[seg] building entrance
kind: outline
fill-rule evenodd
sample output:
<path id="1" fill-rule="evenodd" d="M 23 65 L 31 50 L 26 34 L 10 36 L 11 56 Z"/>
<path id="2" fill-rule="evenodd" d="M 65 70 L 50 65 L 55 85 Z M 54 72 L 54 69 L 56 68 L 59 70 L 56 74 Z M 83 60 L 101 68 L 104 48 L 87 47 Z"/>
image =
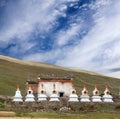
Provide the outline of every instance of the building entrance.
<path id="1" fill-rule="evenodd" d="M 59 96 L 62 97 L 64 96 L 64 92 L 59 92 Z"/>

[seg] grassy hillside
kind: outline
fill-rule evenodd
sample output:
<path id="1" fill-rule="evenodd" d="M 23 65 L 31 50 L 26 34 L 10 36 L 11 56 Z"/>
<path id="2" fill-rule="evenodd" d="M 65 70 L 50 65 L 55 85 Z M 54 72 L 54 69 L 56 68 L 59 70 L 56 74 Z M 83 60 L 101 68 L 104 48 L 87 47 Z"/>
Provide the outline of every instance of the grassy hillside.
<path id="1" fill-rule="evenodd" d="M 80 95 L 84 84 L 88 85 L 87 86 L 87 88 L 90 94 L 92 94 L 92 91 L 94 88 L 95 83 L 98 87 L 101 94 L 104 90 L 105 84 L 108 84 L 110 89 L 111 93 L 118 94 L 120 84 L 120 80 L 115 78 L 107 77 L 100 75 L 97 74 L 93 72 L 91 72 L 80 70 L 74 70 L 56 66 L 44 64 L 45 63 L 39 63 L 22 61 L 7 57 L 3 56 L 0 56 L 0 95 L 10 95 L 10 96 L 14 95 L 14 93 L 16 89 L 16 84 L 20 84 L 20 88 L 23 94 L 25 94 L 25 84 L 26 80 L 36 80 L 36 78 L 38 75 L 39 74 L 44 77 L 44 76 L 47 77 L 51 76 L 53 74 L 56 76 L 61 76 L 59 77 L 68 76 L 73 76 L 74 78 L 74 83 L 78 94 Z"/>

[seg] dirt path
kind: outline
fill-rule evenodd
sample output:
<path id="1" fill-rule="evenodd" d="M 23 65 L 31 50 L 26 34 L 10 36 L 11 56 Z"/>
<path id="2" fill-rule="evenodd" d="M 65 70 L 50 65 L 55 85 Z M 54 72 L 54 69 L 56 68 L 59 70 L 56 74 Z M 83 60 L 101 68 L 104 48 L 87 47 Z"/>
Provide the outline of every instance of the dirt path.
<path id="1" fill-rule="evenodd" d="M 0 117 L 0 119 L 48 119 L 46 118 L 38 118 L 26 117 Z"/>
<path id="2" fill-rule="evenodd" d="M 46 118 L 39 118 L 25 117 L 15 117 L 16 113 L 12 111 L 0 111 L 0 119 L 48 119 Z M 7 116 L 8 116 L 8 117 L 7 118 Z"/>

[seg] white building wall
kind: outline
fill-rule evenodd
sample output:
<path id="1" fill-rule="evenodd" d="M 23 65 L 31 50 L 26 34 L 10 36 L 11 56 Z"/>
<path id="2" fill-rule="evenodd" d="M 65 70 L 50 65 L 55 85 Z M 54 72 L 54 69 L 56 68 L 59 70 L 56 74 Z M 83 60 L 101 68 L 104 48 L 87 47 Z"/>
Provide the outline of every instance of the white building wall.
<path id="1" fill-rule="evenodd" d="M 39 82 L 38 87 L 38 92 L 39 94 L 42 88 L 42 83 L 43 85 L 44 91 L 45 91 L 47 96 L 50 96 L 52 93 L 54 88 L 53 87 L 54 83 L 55 85 L 56 88 L 55 88 L 58 94 L 60 93 L 58 92 L 64 92 L 64 96 L 69 96 L 71 94 L 73 87 L 72 88 L 72 83 L 70 82 L 63 82 L 65 83 L 59 82 Z"/>

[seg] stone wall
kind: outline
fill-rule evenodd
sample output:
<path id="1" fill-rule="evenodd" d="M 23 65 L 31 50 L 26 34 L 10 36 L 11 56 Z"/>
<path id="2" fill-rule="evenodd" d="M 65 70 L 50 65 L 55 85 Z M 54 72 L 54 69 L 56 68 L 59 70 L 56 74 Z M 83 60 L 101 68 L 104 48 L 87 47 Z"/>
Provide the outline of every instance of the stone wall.
<path id="1" fill-rule="evenodd" d="M 39 102 L 22 102 L 20 103 L 16 102 L 12 102 L 10 101 L 5 103 L 5 110 L 19 110 L 28 111 L 26 110 L 33 111 L 50 111 L 50 110 L 62 112 L 68 112 L 73 113 L 71 112 L 76 113 L 86 112 L 103 111 L 104 112 L 108 111 L 112 111 L 110 112 L 117 110 L 115 109 L 120 109 L 120 98 L 118 102 L 110 103 L 103 103 L 105 102 L 98 103 L 88 102 L 90 103 L 74 102 L 68 102 L 68 98 L 60 98 L 60 101 L 58 102 L 51 102 L 47 101 Z"/>

